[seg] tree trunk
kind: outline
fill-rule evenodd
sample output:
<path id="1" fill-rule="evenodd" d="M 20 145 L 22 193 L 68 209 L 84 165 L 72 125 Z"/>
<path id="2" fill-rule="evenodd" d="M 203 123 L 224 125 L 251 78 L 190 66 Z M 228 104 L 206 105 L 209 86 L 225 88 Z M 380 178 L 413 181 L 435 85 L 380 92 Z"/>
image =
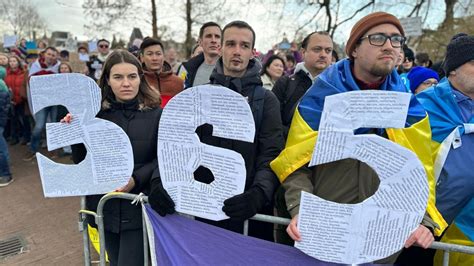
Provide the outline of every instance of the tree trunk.
<path id="1" fill-rule="evenodd" d="M 442 23 L 440 28 L 446 32 L 448 32 L 452 33 L 454 29 L 454 7 L 457 2 L 457 0 L 445 0 L 446 9 L 445 12 L 445 18 L 443 22 Z"/>
<path id="2" fill-rule="evenodd" d="M 193 20 L 191 16 L 192 6 L 191 0 L 186 0 L 186 33 L 185 50 L 187 58 L 189 58 L 191 55 L 192 50 L 193 46 L 192 33 L 192 26 Z"/>
<path id="3" fill-rule="evenodd" d="M 151 4 L 152 8 L 151 7 L 152 17 L 152 34 L 153 38 L 158 39 L 158 33 L 157 18 L 156 1 L 157 0 L 151 0 Z"/>

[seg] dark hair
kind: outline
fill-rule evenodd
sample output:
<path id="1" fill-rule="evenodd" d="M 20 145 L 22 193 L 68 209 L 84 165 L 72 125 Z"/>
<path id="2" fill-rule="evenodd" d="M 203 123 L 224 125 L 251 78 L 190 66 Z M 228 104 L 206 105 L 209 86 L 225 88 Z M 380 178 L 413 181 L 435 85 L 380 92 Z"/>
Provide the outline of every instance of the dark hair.
<path id="1" fill-rule="evenodd" d="M 77 50 L 78 53 L 80 50 L 85 50 L 87 54 L 88 52 L 88 48 L 84 46 L 79 46 Z"/>
<path id="2" fill-rule="evenodd" d="M 62 65 L 66 65 L 69 69 L 70 73 L 73 73 L 73 70 L 70 64 L 66 62 L 61 62 L 58 68 L 58 72 L 59 72 Z"/>
<path id="3" fill-rule="evenodd" d="M 202 38 L 204 33 L 204 30 L 208 27 L 218 27 L 221 32 L 222 32 L 222 30 L 220 26 L 215 22 L 209 21 L 211 22 L 207 22 L 202 25 L 199 31 L 199 38 Z"/>
<path id="4" fill-rule="evenodd" d="M 339 58 L 338 54 L 334 48 L 332 51 L 332 57 L 335 58 L 336 63 L 338 60 L 339 62 Z"/>
<path id="5" fill-rule="evenodd" d="M 271 65 L 273 61 L 277 60 L 281 60 L 281 61 L 283 64 L 284 67 L 285 63 L 283 59 L 279 56 L 275 55 L 272 55 L 272 56 L 268 58 L 268 60 L 264 63 L 260 72 L 260 76 L 261 75 L 267 74 L 268 76 L 267 68 Z"/>
<path id="6" fill-rule="evenodd" d="M 143 75 L 143 70 L 139 61 L 134 55 L 129 52 L 125 50 L 116 50 L 109 55 L 106 60 L 102 69 L 102 73 L 98 83 L 102 91 L 102 103 L 108 99 L 115 99 L 115 95 L 114 95 L 112 90 L 108 83 L 109 78 L 111 69 L 114 65 L 122 63 L 128 63 L 134 65 L 137 69 L 141 80 L 137 97 L 139 103 L 144 105 L 146 107 L 154 108 L 160 106 L 160 96 L 158 92 L 150 88 L 144 79 L 142 79 Z"/>
<path id="7" fill-rule="evenodd" d="M 69 57 L 70 54 L 69 51 L 65 50 L 61 50 L 63 51 L 59 51 L 61 52 L 59 53 L 61 57 Z"/>
<path id="8" fill-rule="evenodd" d="M 403 49 L 405 59 L 409 59 L 409 61 L 416 63 L 414 62 L 415 58 L 415 55 L 412 49 L 411 49 L 405 44 L 404 44 L 402 49 Z"/>
<path id="9" fill-rule="evenodd" d="M 290 61 L 294 63 L 295 65 L 296 61 L 295 57 L 291 54 L 287 54 L 285 55 L 287 63 L 289 61 Z"/>
<path id="10" fill-rule="evenodd" d="M 255 45 L 256 36 L 255 32 L 251 26 L 247 23 L 243 21 L 240 21 L 236 20 L 238 21 L 233 21 L 227 24 L 222 31 L 221 46 L 222 46 L 224 38 L 223 37 L 225 33 L 225 32 L 228 28 L 235 27 L 241 29 L 247 29 L 251 31 L 253 36 L 252 45 L 251 49 L 253 49 Z"/>
<path id="11" fill-rule="evenodd" d="M 165 50 L 163 44 L 159 41 L 156 39 L 149 37 L 145 37 L 145 38 L 141 44 L 140 47 L 140 54 L 143 54 L 145 49 L 151 46 L 158 45 L 160 46 L 163 52 L 163 54 Z"/>
<path id="12" fill-rule="evenodd" d="M 108 40 L 104 39 L 101 39 L 97 41 L 97 46 L 98 46 L 100 42 L 107 42 L 107 44 L 111 44 L 110 43 Z"/>
<path id="13" fill-rule="evenodd" d="M 316 34 L 320 35 L 329 36 L 329 33 L 325 31 L 315 31 L 311 33 L 306 36 L 303 40 L 301 44 L 301 48 L 306 49 L 308 45 L 310 39 L 312 35 Z"/>
<path id="14" fill-rule="evenodd" d="M 428 53 L 421 52 L 416 54 L 415 59 L 416 60 L 418 65 L 428 64 L 425 66 L 429 68 L 433 65 L 431 64 L 433 64 L 429 57 Z"/>
<path id="15" fill-rule="evenodd" d="M 44 52 L 48 51 L 46 50 L 51 50 L 57 53 L 58 53 L 58 51 L 55 47 L 49 46 L 48 47 L 44 49 Z"/>

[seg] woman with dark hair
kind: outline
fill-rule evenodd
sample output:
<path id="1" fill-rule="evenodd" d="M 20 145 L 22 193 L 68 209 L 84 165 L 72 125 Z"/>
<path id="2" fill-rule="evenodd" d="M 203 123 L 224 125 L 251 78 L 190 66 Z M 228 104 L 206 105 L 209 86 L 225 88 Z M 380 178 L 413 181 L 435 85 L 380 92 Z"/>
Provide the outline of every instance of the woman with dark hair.
<path id="1" fill-rule="evenodd" d="M 148 194 L 150 189 L 150 180 L 152 176 L 158 175 L 157 152 L 157 134 L 159 121 L 162 110 L 160 106 L 160 96 L 158 92 L 150 88 L 141 78 L 143 72 L 141 64 L 135 56 L 124 50 L 117 50 L 110 54 L 104 64 L 103 71 L 99 80 L 99 86 L 102 90 L 101 109 L 96 117 L 113 122 L 123 129 L 130 139 L 134 157 L 134 169 L 128 183 L 115 191 L 120 192 L 127 192 L 137 194 L 141 193 Z M 130 204 L 129 200 L 112 199 L 105 205 L 104 212 L 105 238 L 106 249 L 111 265 L 144 265 L 143 249 L 142 207 Z M 73 145 L 73 163 L 79 163 L 85 158 L 86 152 L 84 145 Z M 87 209 L 96 211 L 99 200 L 103 195 L 86 196 Z M 70 122 L 71 118 L 70 114 L 64 118 L 64 122 Z M 89 223 L 95 227 L 94 219 L 89 219 Z"/>
<path id="2" fill-rule="evenodd" d="M 275 83 L 284 73 L 284 60 L 280 57 L 276 55 L 272 55 L 274 56 L 269 57 L 262 67 L 261 74 L 261 78 L 263 85 L 264 89 L 272 90 L 273 87 Z"/>

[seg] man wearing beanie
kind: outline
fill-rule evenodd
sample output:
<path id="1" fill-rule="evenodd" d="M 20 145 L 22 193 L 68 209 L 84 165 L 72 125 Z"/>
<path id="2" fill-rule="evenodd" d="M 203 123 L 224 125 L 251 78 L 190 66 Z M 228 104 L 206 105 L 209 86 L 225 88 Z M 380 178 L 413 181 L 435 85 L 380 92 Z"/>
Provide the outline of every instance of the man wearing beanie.
<path id="1" fill-rule="evenodd" d="M 465 34 L 456 34 L 448 45 L 444 62 L 444 68 L 447 78 L 443 79 L 439 84 L 424 91 L 416 96 L 428 113 L 432 132 L 433 147 L 438 147 L 433 154 L 433 161 L 437 161 L 435 171 L 438 182 L 436 190 L 436 205 L 446 221 L 450 226 L 441 241 L 453 239 L 452 235 L 456 233 L 456 239 L 473 245 L 474 219 L 474 173 L 472 166 L 474 162 L 474 118 L 473 114 L 474 106 L 474 36 L 469 36 Z M 470 255 L 458 259 L 466 265 L 474 265 L 474 256 Z"/>
<path id="2" fill-rule="evenodd" d="M 408 74 L 407 77 L 409 81 L 410 86 L 409 84 L 410 89 L 413 94 L 417 94 L 426 89 L 434 85 L 438 84 L 439 78 L 438 74 L 434 71 L 428 68 L 419 66 L 415 66 L 417 67 L 412 68 Z"/>
<path id="3" fill-rule="evenodd" d="M 285 191 L 285 198 L 288 210 L 293 218 L 287 229 L 289 236 L 296 241 L 300 241 L 301 237 L 297 225 L 301 191 L 310 192 L 324 199 L 336 202 L 352 204 L 359 203 L 371 196 L 377 191 L 379 184 L 379 178 L 372 168 L 360 161 L 349 158 L 311 167 L 308 166 L 315 145 L 308 144 L 316 141 L 319 124 L 325 97 L 343 92 L 366 90 L 378 90 L 406 92 L 406 88 L 401 81 L 395 67 L 405 40 L 403 27 L 395 16 L 384 12 L 377 12 L 365 16 L 354 25 L 346 46 L 346 54 L 350 57 L 342 60 L 331 66 L 318 76 L 312 86 L 303 97 L 297 107 L 289 133 L 285 149 L 270 165 L 279 178 Z M 409 137 L 405 132 L 422 123 L 429 131 L 429 122 L 424 111 L 413 95 L 409 108 L 406 128 L 396 132 L 388 129 L 357 129 L 355 134 L 376 134 L 389 139 L 402 145 L 395 135 L 400 136 L 411 145 L 425 136 L 429 142 L 428 134 L 420 134 L 415 137 Z M 434 239 L 430 229 L 434 229 L 438 225 L 426 214 L 422 223 L 410 236 L 404 245 L 408 247 L 415 244 L 426 248 L 430 246 Z M 389 257 L 376 262 L 378 263 L 394 263 L 398 253 Z M 422 150 L 428 154 L 430 150 Z M 413 151 L 418 155 L 418 151 Z"/>

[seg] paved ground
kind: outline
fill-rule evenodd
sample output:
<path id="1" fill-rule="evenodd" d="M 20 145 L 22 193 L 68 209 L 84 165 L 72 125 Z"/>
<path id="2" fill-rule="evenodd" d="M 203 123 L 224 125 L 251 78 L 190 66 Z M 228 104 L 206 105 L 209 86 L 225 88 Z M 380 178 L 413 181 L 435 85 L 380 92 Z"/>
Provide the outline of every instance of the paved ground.
<path id="1" fill-rule="evenodd" d="M 26 146 L 15 145 L 9 147 L 12 166 L 11 170 L 15 181 L 6 187 L 0 188 L 0 241 L 12 236 L 19 235 L 27 242 L 27 250 L 23 253 L 0 260 L 0 265 L 84 265 L 83 255 L 82 238 L 78 230 L 78 212 L 80 205 L 80 201 L 78 197 L 59 198 L 49 199 L 44 198 L 37 166 L 36 159 L 29 162 L 23 162 L 22 157 L 26 151 Z M 70 162 L 69 158 L 60 158 L 55 161 Z M 48 153 L 42 149 L 43 154 Z"/>

